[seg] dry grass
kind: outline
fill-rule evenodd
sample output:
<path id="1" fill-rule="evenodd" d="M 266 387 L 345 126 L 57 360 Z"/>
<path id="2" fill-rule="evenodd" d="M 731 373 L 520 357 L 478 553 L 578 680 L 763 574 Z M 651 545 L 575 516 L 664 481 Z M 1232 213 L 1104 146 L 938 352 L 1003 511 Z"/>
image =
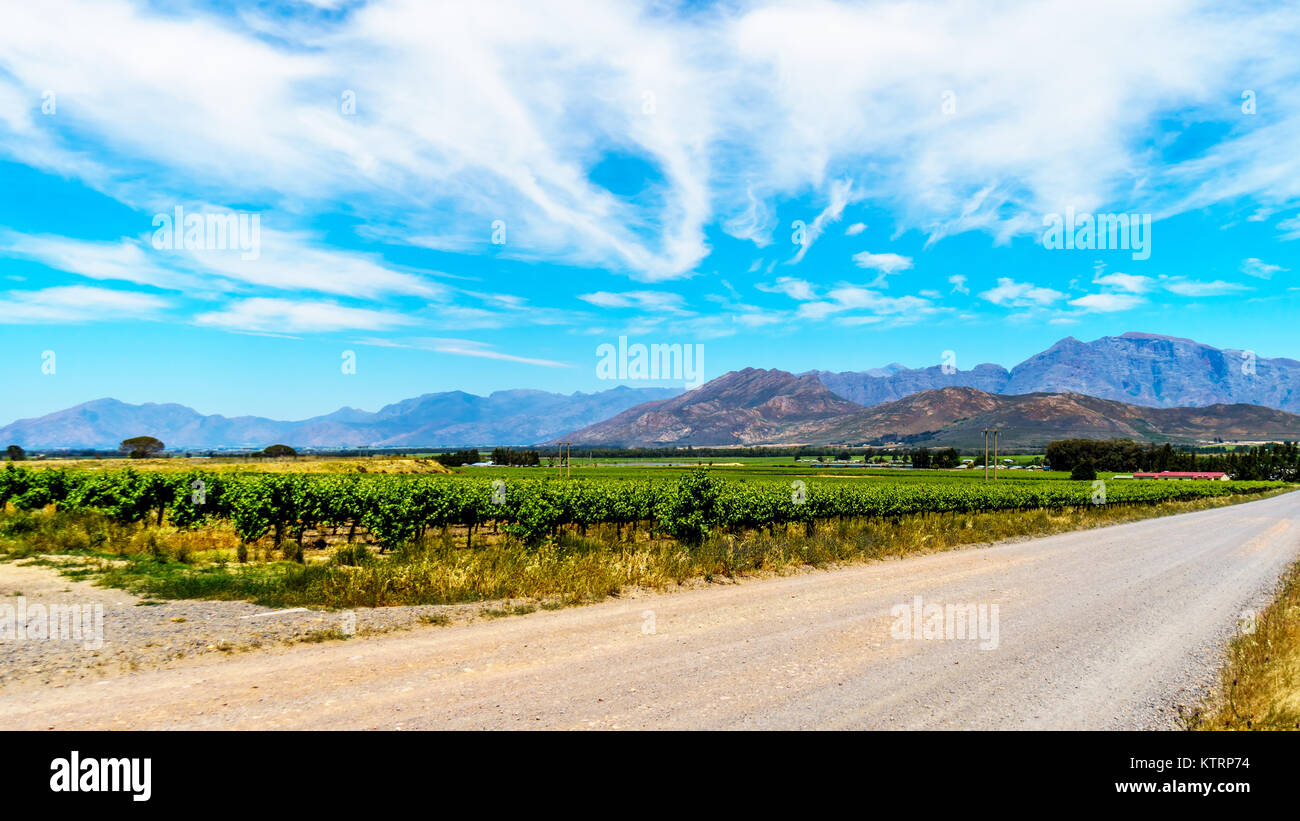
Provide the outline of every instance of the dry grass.
<path id="1" fill-rule="evenodd" d="M 1237 730 L 1300 729 L 1300 561 L 1288 570 L 1273 604 L 1256 617 L 1255 632 L 1239 634 L 1231 643 L 1219 693 L 1206 705 L 1191 715 L 1187 723 L 1191 730 Z"/>
<path id="2" fill-rule="evenodd" d="M 168 472 L 183 472 L 193 470 L 218 472 L 287 473 L 381 473 L 448 474 L 454 472 L 432 459 L 413 457 L 328 457 L 306 456 L 283 458 L 203 457 L 179 457 L 136 459 L 130 458 L 35 460 L 22 463 L 23 467 L 35 469 L 70 469 L 108 471 L 126 468 Z"/>
<path id="3" fill-rule="evenodd" d="M 1233 504 L 1259 496 L 1212 498 L 1152 505 L 970 514 L 928 514 L 889 519 L 838 520 L 819 523 L 810 533 L 800 526 L 768 532 L 715 535 L 696 547 L 642 534 L 633 542 L 619 542 L 614 526 L 590 527 L 586 535 L 568 532 L 542 546 L 528 547 L 505 536 L 476 540 L 474 549 L 466 549 L 452 532 L 432 534 L 420 543 L 381 557 L 368 550 L 340 545 L 331 551 L 321 550 L 305 566 L 293 563 L 265 544 L 249 547 L 248 564 L 234 561 L 237 541 L 226 525 L 190 532 L 152 527 L 134 530 L 108 525 L 86 516 L 31 515 L 9 540 L 0 540 L 0 553 L 32 556 L 73 551 L 80 567 L 63 569 L 155 599 L 207 598 L 249 600 L 271 606 L 347 607 L 455 603 L 508 599 L 567 604 L 599 600 L 632 589 L 662 590 L 689 583 L 707 583 L 947 549 L 1017 537 L 1038 536 Z"/>

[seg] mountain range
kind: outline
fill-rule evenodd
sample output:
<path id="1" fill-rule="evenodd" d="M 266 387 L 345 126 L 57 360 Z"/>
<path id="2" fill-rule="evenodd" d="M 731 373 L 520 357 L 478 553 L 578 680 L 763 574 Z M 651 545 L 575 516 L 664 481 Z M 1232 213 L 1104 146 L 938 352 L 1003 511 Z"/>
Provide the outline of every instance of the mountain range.
<path id="1" fill-rule="evenodd" d="M 960 386 L 997 394 L 1074 393 L 1151 407 L 1194 407 L 1222 404 L 1245 403 L 1300 413 L 1300 361 L 1284 358 L 1261 358 L 1249 351 L 1217 348 L 1183 338 L 1131 332 L 1114 337 L 1104 337 L 1085 343 L 1070 336 L 1008 370 L 994 364 L 980 364 L 967 371 L 951 368 L 949 374 L 939 365 L 913 370 L 897 364 L 865 371 L 835 373 L 822 371 L 811 372 L 836 394 L 866 407 L 895 400 L 924 390 Z"/>
<path id="2" fill-rule="evenodd" d="M 970 449 L 982 446 L 984 429 L 997 428 L 1004 448 L 1040 448 L 1056 438 L 1127 438 L 1139 441 L 1187 444 L 1215 440 L 1300 440 L 1300 415 L 1249 404 L 1217 404 L 1199 408 L 1152 408 L 1068 392 L 1001 395 L 962 386 L 931 389 L 869 408 L 846 402 L 812 377 L 775 370 L 746 369 L 722 376 L 684 395 L 639 406 L 564 437 L 577 444 L 641 447 L 774 444 L 947 446 Z"/>
<path id="3" fill-rule="evenodd" d="M 1189 339 L 1142 333 L 1127 333 L 1086 342 L 1068 337 L 1010 369 L 986 362 L 965 371 L 951 367 L 907 368 L 897 364 L 850 372 L 811 371 L 800 374 L 751 368 L 728 373 L 693 390 L 618 387 L 597 393 L 565 395 L 532 390 L 506 390 L 483 397 L 457 391 L 421 395 L 369 412 L 351 408 L 300 421 L 206 415 L 180 404 L 129 404 L 106 398 L 0 428 L 0 446 L 12 443 L 28 448 L 115 448 L 124 437 L 149 434 L 178 449 L 258 448 L 277 441 L 299 447 L 441 447 L 536 444 L 565 438 L 579 444 L 696 445 L 902 441 L 972 446 L 982 427 L 995 425 L 1027 442 L 1066 436 L 1126 436 L 1154 441 L 1275 438 L 1298 432 L 1291 421 L 1300 409 L 1300 361 L 1208 346 Z"/>
<path id="4" fill-rule="evenodd" d="M 614 415 L 632 406 L 680 394 L 680 389 L 617 387 L 602 392 L 565 395 L 532 390 L 503 390 L 484 397 L 457 391 L 427 394 L 388 405 L 373 413 L 351 408 L 300 421 L 279 421 L 260 417 L 205 415 L 181 404 L 127 404 L 114 399 L 100 399 L 34 419 L 19 420 L 0 429 L 0 442 L 31 448 L 115 449 L 123 439 L 136 435 L 151 435 L 162 440 L 168 448 L 197 450 L 244 447 L 262 448 L 274 442 L 300 447 L 451 447 L 476 445 L 536 443 Z"/>

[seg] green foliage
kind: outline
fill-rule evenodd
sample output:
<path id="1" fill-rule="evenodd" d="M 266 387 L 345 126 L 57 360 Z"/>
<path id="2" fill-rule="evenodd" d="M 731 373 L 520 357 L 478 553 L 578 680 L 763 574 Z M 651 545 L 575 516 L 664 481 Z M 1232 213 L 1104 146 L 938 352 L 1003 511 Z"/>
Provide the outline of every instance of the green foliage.
<path id="1" fill-rule="evenodd" d="M 656 518 L 661 529 L 666 533 L 689 544 L 698 544 L 723 521 L 720 503 L 720 483 L 703 470 L 695 470 L 679 481 L 659 500 L 655 507 Z"/>
<path id="2" fill-rule="evenodd" d="M 491 460 L 495 465 L 512 466 L 535 466 L 540 465 L 540 455 L 538 451 L 532 450 L 519 450 L 503 447 L 494 449 L 491 456 Z"/>
<path id="3" fill-rule="evenodd" d="M 1089 460 L 1084 460 L 1074 465 L 1069 479 L 1077 481 L 1095 481 L 1097 478 L 1097 471 L 1095 465 Z"/>
<path id="4" fill-rule="evenodd" d="M 7 456 L 11 462 L 21 461 L 25 459 L 25 452 L 23 448 L 17 445 L 9 445 L 6 450 Z"/>
<path id="5" fill-rule="evenodd" d="M 1049 479 L 980 482 L 961 475 L 932 474 L 909 481 L 844 482 L 840 481 L 728 480 L 700 468 L 672 480 L 520 478 L 506 480 L 412 474 L 365 475 L 167 473 L 144 471 L 29 470 L 10 464 L 0 471 L 0 508 L 7 503 L 22 512 L 54 507 L 59 511 L 97 513 L 116 523 L 162 523 L 166 517 L 177 527 L 193 527 L 208 519 L 229 521 L 245 544 L 269 535 L 290 554 L 298 557 L 306 529 L 364 527 L 381 547 L 392 549 L 416 542 L 431 528 L 454 526 L 473 530 L 490 524 L 533 546 L 557 534 L 559 528 L 612 524 L 660 534 L 693 546 L 715 534 L 847 518 L 886 519 L 920 513 L 954 513 L 1082 507 L 1090 504 L 1090 488 L 1077 482 Z M 1282 486 L 1273 482 L 1166 482 L 1134 480 L 1109 484 L 1108 504 L 1136 504 L 1260 492 Z"/>
<path id="6" fill-rule="evenodd" d="M 446 467 L 459 467 L 465 465 L 478 463 L 483 461 L 482 457 L 477 449 L 470 449 L 457 451 L 453 453 L 447 453 L 435 455 L 435 460 Z"/>
<path id="7" fill-rule="evenodd" d="M 288 445 L 280 444 L 274 444 L 269 446 L 262 451 L 262 455 L 266 457 L 279 458 L 297 456 L 296 450 Z"/>
<path id="8" fill-rule="evenodd" d="M 164 443 L 151 436 L 138 436 L 122 441 L 119 447 L 121 451 L 129 454 L 131 458 L 148 458 L 164 450 Z"/>
<path id="9" fill-rule="evenodd" d="M 1161 445 L 1143 445 L 1127 439 L 1100 440 L 1084 439 L 1070 439 L 1051 442 L 1046 449 L 1045 460 L 1055 470 L 1071 470 L 1082 461 L 1091 461 L 1097 470 L 1115 472 L 1160 471 L 1217 471 L 1226 473 L 1234 479 L 1295 481 L 1300 480 L 1300 447 L 1295 443 L 1274 443 L 1255 446 L 1228 453 L 1202 454 L 1176 449 L 1168 443 Z"/>

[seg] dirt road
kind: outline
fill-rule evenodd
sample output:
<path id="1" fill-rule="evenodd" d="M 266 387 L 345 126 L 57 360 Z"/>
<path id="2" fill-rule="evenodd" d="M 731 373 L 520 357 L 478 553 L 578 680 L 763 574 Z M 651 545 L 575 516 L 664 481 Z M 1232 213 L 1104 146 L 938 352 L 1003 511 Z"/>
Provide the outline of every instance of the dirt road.
<path id="1" fill-rule="evenodd" d="M 1244 609 L 1261 606 L 1284 567 L 1300 553 L 1300 494 L 1101 529 L 961 551 L 475 623 L 212 658 L 184 666 L 32 690 L 0 690 L 0 728 L 898 728 L 1157 728 L 1177 726 L 1176 705 L 1194 703 L 1214 681 L 1220 653 Z M 957 622 L 931 639 L 900 620 L 919 606 L 925 622 L 927 605 L 965 606 L 984 619 L 983 638 L 954 638 Z"/>

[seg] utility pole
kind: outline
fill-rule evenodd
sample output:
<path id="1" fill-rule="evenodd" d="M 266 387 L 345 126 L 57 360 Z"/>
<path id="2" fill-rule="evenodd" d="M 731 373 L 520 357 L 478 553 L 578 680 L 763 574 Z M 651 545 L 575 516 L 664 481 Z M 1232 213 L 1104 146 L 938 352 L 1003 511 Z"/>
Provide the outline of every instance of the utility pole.
<path id="1" fill-rule="evenodd" d="M 988 481 L 990 468 L 989 455 L 989 435 L 993 434 L 993 459 L 996 464 L 998 447 L 997 448 L 999 429 L 982 429 L 985 438 L 984 453 L 984 480 Z M 992 468 L 993 472 L 993 479 L 997 481 L 997 467 L 995 463 Z"/>
<path id="2" fill-rule="evenodd" d="M 993 430 L 994 438 L 994 463 L 993 477 L 995 481 L 998 479 L 997 470 L 999 466 L 998 457 L 998 436 L 999 432 L 998 428 Z"/>
<path id="3" fill-rule="evenodd" d="M 983 429 L 982 432 L 984 436 L 984 473 L 983 478 L 986 482 L 988 479 L 989 467 L 989 435 L 992 429 Z"/>
<path id="4" fill-rule="evenodd" d="M 558 450 L 558 455 L 561 461 L 560 467 L 566 479 L 570 477 L 570 466 L 571 442 L 562 442 L 557 442 Z"/>

